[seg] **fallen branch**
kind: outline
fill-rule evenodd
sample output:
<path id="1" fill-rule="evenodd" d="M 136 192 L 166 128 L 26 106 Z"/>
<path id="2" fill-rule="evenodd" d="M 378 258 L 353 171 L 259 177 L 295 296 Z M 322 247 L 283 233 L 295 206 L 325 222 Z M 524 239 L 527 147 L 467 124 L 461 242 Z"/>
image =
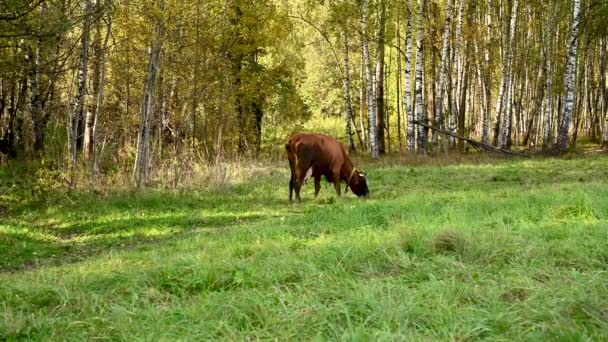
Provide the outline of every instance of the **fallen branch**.
<path id="1" fill-rule="evenodd" d="M 413 121 L 414 124 L 420 125 L 424 127 L 445 135 L 446 135 L 465 141 L 475 148 L 480 151 L 485 151 L 505 154 L 513 156 L 518 156 L 527 157 L 527 155 L 520 153 L 504 149 L 499 148 L 483 143 L 479 141 L 464 137 L 442 129 L 417 121 Z"/>

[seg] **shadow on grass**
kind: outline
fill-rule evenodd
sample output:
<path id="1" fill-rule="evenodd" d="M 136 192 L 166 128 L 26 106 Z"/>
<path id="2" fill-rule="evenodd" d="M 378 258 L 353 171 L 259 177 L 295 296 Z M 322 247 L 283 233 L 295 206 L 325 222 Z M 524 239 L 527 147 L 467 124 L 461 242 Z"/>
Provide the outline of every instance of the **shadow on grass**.
<path id="1" fill-rule="evenodd" d="M 186 238 L 194 234 L 209 233 L 229 227 L 244 225 L 277 216 L 278 209 L 286 206 L 287 201 L 267 196 L 261 201 L 254 203 L 260 210 L 251 209 L 250 200 L 241 195 L 227 193 L 212 193 L 188 195 L 154 192 L 156 193 L 118 193 L 105 198 L 101 196 L 89 193 L 74 194 L 72 198 L 60 198 L 53 202 L 42 205 L 37 200 L 23 201 L 4 214 L 5 221 L 0 224 L 0 249 L 6 249 L 8 254 L 0 257 L 0 272 L 15 271 L 50 264 L 56 265 L 66 263 L 75 262 L 84 258 L 111 250 L 137 247 L 141 245 L 161 244 L 168 241 Z"/>

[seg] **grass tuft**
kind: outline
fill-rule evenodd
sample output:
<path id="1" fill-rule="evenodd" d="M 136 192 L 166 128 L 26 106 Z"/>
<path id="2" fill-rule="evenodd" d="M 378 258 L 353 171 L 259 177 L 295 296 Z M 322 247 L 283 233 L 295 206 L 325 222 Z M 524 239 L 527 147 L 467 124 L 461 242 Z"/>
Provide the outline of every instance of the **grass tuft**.
<path id="1" fill-rule="evenodd" d="M 447 229 L 439 232 L 434 235 L 431 240 L 431 245 L 433 249 L 436 253 L 455 253 L 461 256 L 467 254 L 470 244 L 469 239 L 460 231 L 452 229 Z"/>

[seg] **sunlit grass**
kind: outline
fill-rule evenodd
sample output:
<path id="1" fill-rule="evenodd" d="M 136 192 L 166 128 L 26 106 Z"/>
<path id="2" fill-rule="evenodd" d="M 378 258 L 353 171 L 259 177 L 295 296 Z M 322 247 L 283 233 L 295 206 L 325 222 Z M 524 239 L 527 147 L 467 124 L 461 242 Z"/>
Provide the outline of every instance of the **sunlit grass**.
<path id="1" fill-rule="evenodd" d="M 43 203 L 18 190 L 3 195 L 11 207 L 0 215 L 0 268 L 0 339 L 183 339 L 274 339 L 454 340 L 475 339 L 512 340 L 604 340 L 608 335 L 608 156 L 593 156 L 568 160 L 555 159 L 430 161 L 407 164 L 386 159 L 377 164 L 362 160 L 358 162 L 369 171 L 371 198 L 364 200 L 350 195 L 337 199 L 331 185 L 324 184 L 318 199 L 313 199 L 313 183 L 305 185 L 300 206 L 288 203 L 287 169 L 270 167 L 265 173 L 260 166 L 254 178 L 235 177 L 234 181 L 215 188 L 131 192 L 71 193 Z"/>

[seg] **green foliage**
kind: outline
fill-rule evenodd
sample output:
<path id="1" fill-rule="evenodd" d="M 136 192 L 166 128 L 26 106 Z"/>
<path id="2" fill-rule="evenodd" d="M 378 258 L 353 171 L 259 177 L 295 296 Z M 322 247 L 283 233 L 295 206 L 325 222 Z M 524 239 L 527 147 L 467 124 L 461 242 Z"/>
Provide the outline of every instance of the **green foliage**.
<path id="1" fill-rule="evenodd" d="M 511 340 L 605 340 L 608 335 L 608 296 L 606 268 L 608 261 L 608 187 L 606 183 L 607 156 L 595 155 L 571 159 L 517 160 L 408 160 L 408 164 L 386 159 L 372 166 L 359 159 L 357 165 L 369 171 L 371 198 L 363 200 L 350 195 L 337 199 L 330 184 L 323 183 L 319 199 L 313 199 L 313 185 L 305 185 L 301 205 L 289 205 L 286 162 L 258 167 L 218 188 L 181 191 L 158 190 L 137 193 L 112 190 L 96 193 L 78 192 L 52 197 L 47 202 L 35 201 L 13 188 L 0 194 L 5 209 L 0 209 L 0 300 L 3 312 L 0 322 L 0 339 L 68 340 L 85 338 L 173 340 L 186 339 L 275 339 L 463 340 L 468 339 Z"/>

